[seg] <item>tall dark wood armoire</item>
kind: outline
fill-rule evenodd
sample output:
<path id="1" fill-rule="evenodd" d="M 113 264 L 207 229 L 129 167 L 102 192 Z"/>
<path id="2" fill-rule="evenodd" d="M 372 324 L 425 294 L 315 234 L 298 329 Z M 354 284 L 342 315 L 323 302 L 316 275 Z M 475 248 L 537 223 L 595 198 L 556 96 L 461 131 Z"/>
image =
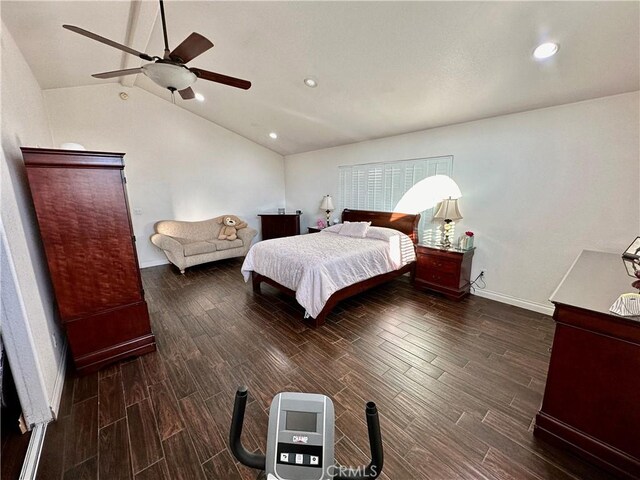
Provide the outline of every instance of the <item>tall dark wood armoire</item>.
<path id="1" fill-rule="evenodd" d="M 125 185 L 123 153 L 114 153 L 27 148 L 21 148 L 59 312 L 77 370 L 82 373 L 94 371 L 109 363 L 155 350 L 155 339 L 152 332 L 138 265 Z"/>

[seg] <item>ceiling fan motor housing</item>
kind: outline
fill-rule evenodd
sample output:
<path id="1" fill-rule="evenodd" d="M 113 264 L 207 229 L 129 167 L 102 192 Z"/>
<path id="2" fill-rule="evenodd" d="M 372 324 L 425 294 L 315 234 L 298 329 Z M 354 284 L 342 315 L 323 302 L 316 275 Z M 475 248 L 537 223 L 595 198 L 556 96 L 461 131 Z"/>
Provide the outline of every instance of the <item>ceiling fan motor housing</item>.
<path id="1" fill-rule="evenodd" d="M 143 71 L 149 78 L 162 87 L 172 90 L 183 90 L 191 86 L 197 80 L 197 76 L 186 67 L 169 63 L 158 62 L 147 64 L 142 66 Z"/>

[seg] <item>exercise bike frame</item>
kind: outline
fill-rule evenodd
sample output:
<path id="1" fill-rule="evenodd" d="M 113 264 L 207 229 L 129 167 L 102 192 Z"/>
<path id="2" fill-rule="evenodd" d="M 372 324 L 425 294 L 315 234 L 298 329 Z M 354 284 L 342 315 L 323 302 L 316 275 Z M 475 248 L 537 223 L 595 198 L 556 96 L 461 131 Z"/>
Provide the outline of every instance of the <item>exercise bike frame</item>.
<path id="1" fill-rule="evenodd" d="M 370 447 L 371 461 L 368 465 L 357 467 L 345 467 L 336 464 L 333 468 L 333 480 L 372 480 L 378 478 L 382 471 L 383 465 L 383 449 L 377 408 L 374 402 L 368 402 L 365 409 Z M 236 392 L 232 419 L 229 437 L 229 448 L 238 461 L 248 467 L 258 470 L 264 471 L 266 467 L 266 456 L 247 451 L 243 445 L 241 438 L 248 395 L 248 390 L 246 386 L 241 386 Z"/>

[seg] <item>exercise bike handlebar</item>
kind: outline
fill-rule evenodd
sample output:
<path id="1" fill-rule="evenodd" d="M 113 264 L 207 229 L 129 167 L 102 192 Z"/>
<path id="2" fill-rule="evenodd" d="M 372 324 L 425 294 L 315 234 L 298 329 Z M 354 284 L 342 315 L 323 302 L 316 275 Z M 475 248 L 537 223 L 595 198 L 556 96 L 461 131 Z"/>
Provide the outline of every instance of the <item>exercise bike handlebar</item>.
<path id="1" fill-rule="evenodd" d="M 374 402 L 368 402 L 366 405 L 366 415 L 371 456 L 371 462 L 366 466 L 362 466 L 355 468 L 337 466 L 334 480 L 372 480 L 378 478 L 382 471 L 383 465 L 383 449 L 377 408 Z"/>
<path id="2" fill-rule="evenodd" d="M 238 461 L 248 467 L 259 470 L 265 470 L 266 466 L 266 458 L 262 455 L 252 453 L 246 450 L 242 443 L 241 438 L 248 393 L 247 387 L 243 386 L 238 388 L 236 393 L 231 425 L 229 439 L 229 444 L 231 451 Z"/>

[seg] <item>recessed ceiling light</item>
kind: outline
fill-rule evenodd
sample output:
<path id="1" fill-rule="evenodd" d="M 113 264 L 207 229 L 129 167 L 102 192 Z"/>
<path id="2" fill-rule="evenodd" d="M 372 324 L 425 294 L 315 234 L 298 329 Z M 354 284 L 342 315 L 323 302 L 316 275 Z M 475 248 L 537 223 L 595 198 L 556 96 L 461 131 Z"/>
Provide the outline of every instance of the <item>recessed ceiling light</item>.
<path id="1" fill-rule="evenodd" d="M 201 102 L 203 102 L 205 99 L 204 95 L 198 92 L 196 93 L 195 94 L 195 99 Z"/>
<path id="2" fill-rule="evenodd" d="M 273 132 L 271 132 L 270 134 L 269 132 L 269 137 L 274 140 L 278 138 L 278 137 L 277 133 Z"/>
<path id="3" fill-rule="evenodd" d="M 311 88 L 313 88 L 317 87 L 318 83 L 317 80 L 311 77 L 308 77 L 304 79 L 304 81 L 305 85 Z"/>
<path id="4" fill-rule="evenodd" d="M 533 54 L 536 59 L 541 60 L 548 58 L 554 55 L 558 52 L 559 48 L 558 44 L 548 42 L 550 43 L 544 43 L 540 45 L 534 50 Z"/>

